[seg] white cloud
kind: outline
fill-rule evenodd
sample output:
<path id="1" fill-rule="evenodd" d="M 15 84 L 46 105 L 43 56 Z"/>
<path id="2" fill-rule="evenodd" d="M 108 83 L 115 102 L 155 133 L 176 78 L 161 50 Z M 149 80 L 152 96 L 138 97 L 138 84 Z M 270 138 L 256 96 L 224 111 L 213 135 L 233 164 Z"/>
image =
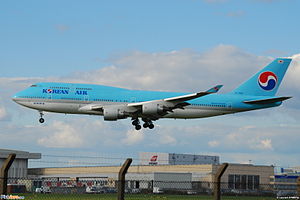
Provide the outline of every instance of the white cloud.
<path id="1" fill-rule="evenodd" d="M 210 147 L 215 147 L 219 146 L 220 142 L 215 140 L 211 140 L 213 141 L 209 141 L 208 144 Z"/>
<path id="2" fill-rule="evenodd" d="M 272 140 L 270 139 L 264 139 L 266 140 L 262 140 L 261 139 L 260 144 L 258 147 L 262 149 L 271 150 L 273 150 L 272 144 Z"/>
<path id="3" fill-rule="evenodd" d="M 65 122 L 54 121 L 52 127 L 50 128 L 54 131 L 53 132 L 52 134 L 42 138 L 38 139 L 38 144 L 46 147 L 63 148 L 76 148 L 80 147 L 84 144 L 84 140 L 83 135 L 80 134 L 74 127 L 69 124 L 63 123 Z"/>
<path id="4" fill-rule="evenodd" d="M 284 80 L 286 82 L 287 82 L 286 86 L 295 90 L 299 93 L 299 89 L 300 81 L 299 76 L 300 78 L 300 54 L 296 54 L 296 55 L 291 56 L 293 60 L 290 67 L 289 68 L 287 72 L 286 77 Z"/>
<path id="5" fill-rule="evenodd" d="M 26 87 L 30 84 L 41 81 L 72 82 L 76 82 L 102 84 L 127 88 L 137 89 L 192 92 L 206 89 L 216 84 L 224 84 L 222 91 L 227 92 L 233 89 L 243 82 L 265 65 L 269 63 L 273 58 L 252 55 L 234 46 L 221 44 L 205 52 L 197 52 L 187 49 L 176 51 L 152 53 L 142 52 L 137 51 L 113 57 L 109 61 L 113 64 L 96 70 L 76 73 L 66 77 L 27 78 L 0 78 L 0 85 L 5 85 L 9 84 L 16 91 Z M 285 89 L 292 90 L 292 94 L 300 94 L 299 82 L 300 70 L 300 60 L 295 54 L 294 60 L 288 71 L 281 92 Z"/>
<path id="6" fill-rule="evenodd" d="M 175 145 L 177 142 L 176 138 L 173 137 L 173 136 L 165 134 L 164 134 L 160 137 L 159 142 L 162 144 L 168 144 Z"/>
<path id="7" fill-rule="evenodd" d="M 300 54 L 296 54 L 291 56 L 292 59 L 296 59 L 296 60 L 300 61 Z"/>
<path id="8" fill-rule="evenodd" d="M 228 45 L 220 45 L 204 53 L 199 53 L 188 49 L 177 51 L 153 53 L 149 53 L 136 51 L 117 57 L 111 58 L 112 65 L 97 70 L 75 74 L 68 79 L 85 82 L 109 85 L 134 89 L 138 89 L 178 91 L 197 91 L 202 90 L 217 84 L 225 84 L 225 90 L 233 89 L 238 84 L 244 81 L 265 64 L 269 62 L 270 58 L 255 56 L 245 52 L 236 47 Z"/>
<path id="9" fill-rule="evenodd" d="M 243 126 L 239 128 L 239 131 L 242 132 L 248 131 L 248 130 L 256 128 L 255 126 L 251 125 L 245 125 L 247 126 Z"/>
<path id="10" fill-rule="evenodd" d="M 132 145 L 136 144 L 140 142 L 144 139 L 144 135 L 143 131 L 137 131 L 133 129 L 132 130 L 128 130 L 126 134 L 126 138 L 122 140 L 122 143 L 126 145 Z"/>
<path id="11" fill-rule="evenodd" d="M 0 121 L 7 120 L 9 118 L 8 115 L 7 111 L 6 111 L 5 107 L 0 105 Z"/>

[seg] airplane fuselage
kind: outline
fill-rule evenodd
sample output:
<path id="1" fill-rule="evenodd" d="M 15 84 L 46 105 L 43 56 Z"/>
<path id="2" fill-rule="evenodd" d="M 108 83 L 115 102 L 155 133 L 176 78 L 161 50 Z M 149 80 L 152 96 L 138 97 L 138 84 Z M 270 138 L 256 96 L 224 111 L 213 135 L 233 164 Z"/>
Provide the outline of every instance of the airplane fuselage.
<path id="1" fill-rule="evenodd" d="M 94 104 L 106 106 L 126 106 L 130 103 L 142 102 L 168 98 L 176 96 L 186 95 L 186 93 L 149 91 L 131 90 L 120 88 L 99 85 L 83 84 L 59 83 L 38 83 L 16 94 L 12 99 L 23 106 L 41 111 L 53 112 L 71 114 L 80 114 L 103 115 L 103 110 L 96 110 L 84 109 L 89 105 L 94 105 Z M 261 105 L 256 105 L 243 103 L 243 101 L 255 99 L 259 99 L 259 96 L 253 96 L 230 94 L 211 94 L 200 98 L 188 101 L 190 105 L 185 107 L 182 109 L 175 109 L 171 112 L 161 117 L 164 118 L 181 118 L 183 119 L 208 117 L 233 113 L 271 107 L 278 106 L 282 103 L 279 102 Z M 262 99 L 267 97 L 263 96 Z"/>

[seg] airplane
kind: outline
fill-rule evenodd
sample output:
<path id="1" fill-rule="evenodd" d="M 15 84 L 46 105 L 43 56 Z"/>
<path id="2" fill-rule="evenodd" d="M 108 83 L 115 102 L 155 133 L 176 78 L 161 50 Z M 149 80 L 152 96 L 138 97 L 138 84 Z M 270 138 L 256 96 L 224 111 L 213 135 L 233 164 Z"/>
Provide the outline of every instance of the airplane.
<path id="1" fill-rule="evenodd" d="M 39 122 L 44 124 L 43 112 L 50 112 L 70 114 L 78 114 L 101 115 L 108 121 L 115 121 L 120 119 L 131 118 L 133 127 L 137 130 L 142 129 L 140 118 L 143 122 L 143 128 L 154 129 L 153 121 L 163 118 L 188 119 L 195 118 L 202 118 L 255 110 L 280 106 L 284 100 L 291 98 L 286 96 L 275 96 L 288 67 L 293 59 L 290 58 L 277 58 L 272 62 L 239 86 L 231 92 L 224 94 L 216 94 L 223 85 L 218 85 L 208 90 L 191 94 L 174 92 L 150 91 L 132 90 L 102 85 L 87 84 L 67 83 L 44 82 L 33 84 L 28 88 L 15 94 L 11 99 L 21 105 L 29 108 L 38 110 L 40 114 Z"/>

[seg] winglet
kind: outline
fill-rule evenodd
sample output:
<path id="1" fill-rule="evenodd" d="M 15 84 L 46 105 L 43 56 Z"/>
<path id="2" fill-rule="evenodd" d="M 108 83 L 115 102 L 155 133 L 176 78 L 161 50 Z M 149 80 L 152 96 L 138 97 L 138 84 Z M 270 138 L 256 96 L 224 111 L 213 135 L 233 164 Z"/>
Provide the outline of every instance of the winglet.
<path id="1" fill-rule="evenodd" d="M 215 93 L 219 91 L 223 86 L 224 85 L 218 85 L 206 91 L 208 93 Z"/>

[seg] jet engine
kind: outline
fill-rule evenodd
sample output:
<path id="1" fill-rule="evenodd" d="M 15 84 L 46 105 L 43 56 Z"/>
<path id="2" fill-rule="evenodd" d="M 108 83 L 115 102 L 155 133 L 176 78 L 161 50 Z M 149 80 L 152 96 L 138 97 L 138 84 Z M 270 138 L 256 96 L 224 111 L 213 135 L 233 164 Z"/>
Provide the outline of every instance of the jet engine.
<path id="1" fill-rule="evenodd" d="M 146 115 L 163 115 L 165 113 L 164 106 L 157 103 L 146 103 L 148 104 L 143 104 L 142 109 L 142 113 Z"/>
<path id="2" fill-rule="evenodd" d="M 119 107 L 115 106 L 108 106 L 103 108 L 103 112 L 104 120 L 111 121 L 115 121 L 119 119 L 123 119 L 127 117 L 125 114 L 124 110 Z"/>

